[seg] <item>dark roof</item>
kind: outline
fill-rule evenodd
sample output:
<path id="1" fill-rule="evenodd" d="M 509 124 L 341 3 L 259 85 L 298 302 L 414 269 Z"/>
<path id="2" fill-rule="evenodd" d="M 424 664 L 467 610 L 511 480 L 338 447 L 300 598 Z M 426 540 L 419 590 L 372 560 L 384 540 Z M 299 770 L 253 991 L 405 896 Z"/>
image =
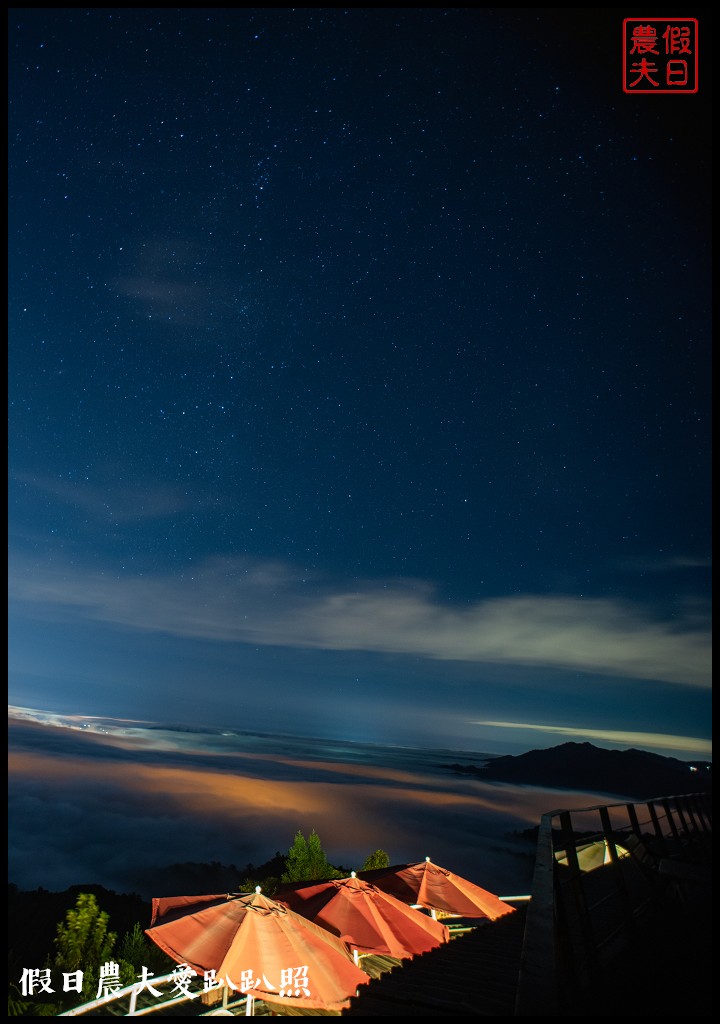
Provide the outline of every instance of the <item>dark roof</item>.
<path id="1" fill-rule="evenodd" d="M 350 1008 L 343 1011 L 343 1016 L 444 1016 L 472 1015 L 513 1016 L 521 956 L 526 907 L 521 905 L 515 912 L 493 922 L 485 920 L 471 931 L 453 938 L 449 943 L 408 961 L 364 986 L 357 997 L 352 999 Z"/>

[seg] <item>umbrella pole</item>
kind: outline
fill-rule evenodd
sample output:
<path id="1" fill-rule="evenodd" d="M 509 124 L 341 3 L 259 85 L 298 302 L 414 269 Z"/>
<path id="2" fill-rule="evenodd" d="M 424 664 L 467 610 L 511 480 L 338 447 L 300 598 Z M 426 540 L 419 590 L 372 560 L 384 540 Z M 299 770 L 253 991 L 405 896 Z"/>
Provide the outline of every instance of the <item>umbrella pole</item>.
<path id="1" fill-rule="evenodd" d="M 246 1008 L 245 1015 L 250 1016 L 254 1015 L 254 997 L 248 993 L 246 1001 Z"/>

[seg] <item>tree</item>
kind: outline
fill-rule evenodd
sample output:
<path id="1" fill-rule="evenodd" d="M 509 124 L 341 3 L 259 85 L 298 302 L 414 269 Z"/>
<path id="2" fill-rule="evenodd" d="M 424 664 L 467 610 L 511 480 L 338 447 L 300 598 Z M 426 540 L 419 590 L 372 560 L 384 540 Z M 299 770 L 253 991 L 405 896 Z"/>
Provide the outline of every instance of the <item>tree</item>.
<path id="1" fill-rule="evenodd" d="M 15 983 L 11 982 L 9 987 L 8 1006 L 7 1017 L 20 1016 L 57 1016 L 62 1012 L 63 1006 L 54 1004 L 29 1001 L 22 996 L 20 988 Z"/>
<path id="2" fill-rule="evenodd" d="M 67 911 L 65 922 L 60 922 L 57 927 L 55 966 L 63 973 L 83 972 L 82 991 L 73 1002 L 84 1002 L 96 998 L 101 966 L 110 960 L 117 937 L 116 933 L 108 931 L 109 914 L 100 910 L 95 896 L 90 893 L 78 893 L 75 908 Z M 120 978 L 121 984 L 132 983 L 133 975 L 131 966 L 123 962 Z"/>
<path id="3" fill-rule="evenodd" d="M 277 892 L 280 885 L 280 878 L 273 876 L 268 876 L 261 878 L 253 878 L 248 876 L 241 881 L 238 890 L 242 894 L 253 894 L 259 886 L 263 895 L 269 898 L 273 898 Z"/>
<path id="4" fill-rule="evenodd" d="M 328 862 L 319 837 L 314 829 L 309 836 L 307 845 L 309 878 L 311 880 L 317 880 L 331 878 L 337 874 Z"/>
<path id="5" fill-rule="evenodd" d="M 331 866 L 328 861 L 317 832 L 313 829 L 307 842 L 300 829 L 296 834 L 294 841 L 286 857 L 286 869 L 281 878 L 282 882 L 309 881 L 341 877 L 341 873 Z"/>
<path id="6" fill-rule="evenodd" d="M 117 958 L 122 968 L 126 964 L 132 969 L 133 979 L 141 976 L 142 967 L 147 967 L 152 974 L 163 975 L 170 972 L 175 967 L 175 962 L 154 943 L 147 939 L 140 924 L 136 922 L 131 930 L 126 933 L 119 947 Z"/>
<path id="7" fill-rule="evenodd" d="M 382 868 L 386 868 L 390 866 L 390 860 L 388 855 L 383 849 L 378 849 L 368 857 L 360 870 L 365 871 Z"/>
<path id="8" fill-rule="evenodd" d="M 286 856 L 286 868 L 281 877 L 282 882 L 293 882 L 307 879 L 308 863 L 307 843 L 302 833 L 299 829 L 296 834 L 293 842 Z"/>

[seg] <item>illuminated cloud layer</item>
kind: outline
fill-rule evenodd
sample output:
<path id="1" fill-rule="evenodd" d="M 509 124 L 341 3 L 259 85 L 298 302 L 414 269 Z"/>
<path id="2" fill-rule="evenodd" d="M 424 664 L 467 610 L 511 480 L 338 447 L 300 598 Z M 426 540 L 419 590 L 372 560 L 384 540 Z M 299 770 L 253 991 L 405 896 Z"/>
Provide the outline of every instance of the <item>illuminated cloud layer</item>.
<path id="1" fill-rule="evenodd" d="M 270 741 L 267 751 L 238 758 L 244 740 L 235 738 L 220 757 L 217 736 L 194 736 L 195 750 L 157 750 L 150 730 L 137 730 L 124 746 L 118 724 L 107 734 L 67 728 L 64 721 L 48 715 L 51 724 L 40 724 L 41 712 L 20 711 L 9 723 L 9 878 L 22 888 L 61 889 L 73 884 L 98 883 L 120 891 L 140 891 L 146 897 L 169 893 L 155 882 L 158 870 L 177 863 L 262 864 L 277 851 L 286 852 L 297 830 L 317 830 L 331 862 L 355 869 L 379 846 L 397 863 L 419 860 L 425 856 L 496 892 L 527 892 L 531 877 L 533 848 L 518 843 L 511 835 L 532 827 L 549 806 L 585 807 L 597 802 L 594 794 L 517 786 L 484 783 L 417 762 L 418 752 L 410 751 L 402 769 L 375 763 L 352 764 L 319 760 L 316 744 L 305 744 L 314 760 L 284 757 Z"/>
<path id="2" fill-rule="evenodd" d="M 704 688 L 711 686 L 711 634 L 707 617 L 693 609 L 666 621 L 629 602 L 562 596 L 529 595 L 493 598 L 462 607 L 442 603 L 428 583 L 408 580 L 362 583 L 350 586 L 309 578 L 281 562 L 268 563 L 239 559 L 212 559 L 183 573 L 161 576 L 114 576 L 73 565 L 14 565 L 10 572 L 10 598 L 38 615 L 69 615 L 134 630 L 233 643 L 404 654 L 429 659 L 547 667 L 641 679 L 652 679 Z"/>
<path id="3" fill-rule="evenodd" d="M 488 728 L 535 732 L 567 738 L 575 742 L 584 740 L 647 749 L 662 749 L 685 753 L 691 751 L 711 757 L 712 745 L 711 741 L 693 737 L 635 731 L 623 731 L 598 728 L 593 729 L 544 724 L 503 721 L 476 721 L 472 724 Z"/>

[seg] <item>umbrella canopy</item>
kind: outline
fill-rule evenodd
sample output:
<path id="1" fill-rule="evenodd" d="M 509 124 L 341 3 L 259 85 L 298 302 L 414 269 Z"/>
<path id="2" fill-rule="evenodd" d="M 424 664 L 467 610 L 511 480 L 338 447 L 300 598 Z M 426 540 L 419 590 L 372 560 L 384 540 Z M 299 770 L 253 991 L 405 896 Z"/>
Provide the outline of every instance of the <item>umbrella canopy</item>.
<path id="1" fill-rule="evenodd" d="M 607 840 L 607 838 L 576 846 L 576 854 L 579 868 L 583 872 L 587 872 L 611 863 L 611 856 Z M 555 858 L 558 863 L 567 867 L 569 862 L 565 851 L 556 851 Z M 616 843 L 615 847 L 618 858 L 631 856 L 630 851 Z"/>
<path id="2" fill-rule="evenodd" d="M 255 998 L 305 1009 L 341 1010 L 349 1006 L 349 998 L 356 995 L 358 986 L 369 982 L 369 976 L 359 969 L 348 946 L 338 938 L 288 908 L 256 891 L 253 895 L 227 896 L 177 897 L 154 899 L 151 926 L 145 933 L 173 959 L 192 968 L 199 974 L 214 970 L 218 981 L 224 984 L 226 979 L 239 991 Z"/>
<path id="3" fill-rule="evenodd" d="M 361 954 L 379 954 L 404 959 L 432 949 L 449 940 L 449 930 L 445 925 L 415 911 L 400 900 L 352 874 L 352 877 L 278 891 L 277 897 L 294 911 L 330 931 Z"/>
<path id="4" fill-rule="evenodd" d="M 496 919 L 506 914 L 514 912 L 516 908 L 504 902 L 500 898 L 469 881 L 432 862 L 427 858 L 422 862 L 379 869 L 359 873 L 361 877 L 386 892 L 405 902 L 417 904 L 433 911 L 442 911 L 463 917 Z"/>

